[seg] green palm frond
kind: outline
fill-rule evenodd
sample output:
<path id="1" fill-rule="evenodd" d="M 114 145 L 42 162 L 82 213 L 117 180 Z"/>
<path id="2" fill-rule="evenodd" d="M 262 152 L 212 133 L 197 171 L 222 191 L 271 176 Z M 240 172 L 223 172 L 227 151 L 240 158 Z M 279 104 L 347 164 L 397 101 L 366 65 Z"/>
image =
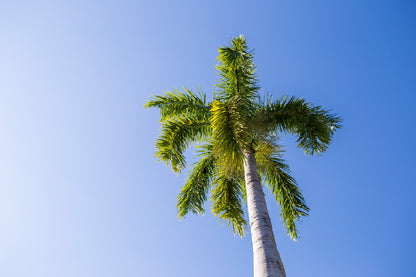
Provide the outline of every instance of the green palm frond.
<path id="1" fill-rule="evenodd" d="M 217 100 L 214 100 L 211 105 L 211 125 L 213 132 L 214 151 L 218 157 L 220 163 L 227 166 L 234 171 L 242 162 L 243 156 L 242 147 L 247 140 L 248 132 L 243 123 L 245 115 L 238 110 L 238 103 L 236 103 L 231 101 L 224 103 Z"/>
<path id="2" fill-rule="evenodd" d="M 186 165 L 184 154 L 184 152 L 191 143 L 207 138 L 210 134 L 211 130 L 209 122 L 203 121 L 190 117 L 182 117 L 178 118 L 168 119 L 163 122 L 161 133 L 156 142 L 156 156 L 159 160 L 171 165 L 172 170 L 179 173 Z"/>
<path id="3" fill-rule="evenodd" d="M 326 151 L 332 139 L 335 130 L 341 127 L 341 118 L 319 106 L 315 106 L 301 98 L 289 97 L 284 96 L 272 103 L 267 103 L 262 111 L 261 116 L 265 126 L 269 126 L 271 130 L 284 132 L 293 134 L 297 136 L 298 146 L 304 150 L 306 154 L 312 155 L 315 153 L 320 154 Z"/>
<path id="4" fill-rule="evenodd" d="M 246 61 L 253 57 L 248 51 L 246 40 L 241 34 L 239 37 L 233 39 L 230 47 L 223 47 L 219 48 L 219 53 L 218 60 L 224 64 L 229 70 L 233 70 L 238 69 L 246 64 Z"/>
<path id="5" fill-rule="evenodd" d="M 249 104 L 252 104 L 257 97 L 259 88 L 257 84 L 257 77 L 255 74 L 255 68 L 253 60 L 253 53 L 248 51 L 245 38 L 241 35 L 238 37 L 233 39 L 230 47 L 221 47 L 219 50 L 218 62 L 217 69 L 221 79 L 217 85 L 218 91 L 217 98 L 226 101 L 237 94 Z"/>
<path id="6" fill-rule="evenodd" d="M 284 160 L 275 155 L 263 155 L 259 153 L 256 157 L 259 166 L 259 170 L 263 177 L 265 182 L 275 197 L 281 209 L 280 215 L 287 229 L 287 233 L 292 239 L 297 240 L 298 236 L 297 232 L 296 223 L 300 217 L 308 215 L 309 208 L 306 205 L 302 194 L 296 183 L 295 179 L 289 175 L 290 172 L 289 167 Z"/>
<path id="7" fill-rule="evenodd" d="M 178 89 L 174 89 L 173 91 L 167 92 L 166 91 L 164 95 L 158 96 L 153 95 L 151 99 L 146 103 L 144 107 L 147 108 L 154 107 L 159 108 L 161 116 L 161 121 L 173 118 L 171 117 L 190 116 L 201 119 L 209 117 L 209 107 L 206 102 L 206 96 L 198 88 L 198 94 L 193 93 L 192 91 L 184 87 L 184 93 Z"/>
<path id="8" fill-rule="evenodd" d="M 231 177 L 226 175 L 222 175 L 221 171 L 216 177 L 214 181 L 214 185 L 211 193 L 212 209 L 214 216 L 218 216 L 224 222 L 228 221 L 228 226 L 232 225 L 233 232 L 241 237 L 245 236 L 247 222 L 244 218 L 244 212 L 241 204 L 242 190 L 242 183 L 240 179 L 236 177 Z"/>
<path id="9" fill-rule="evenodd" d="M 203 206 L 207 198 L 208 191 L 212 181 L 215 171 L 215 158 L 212 152 L 212 144 L 205 144 L 198 147 L 199 156 L 200 160 L 194 164 L 194 165 L 188 176 L 187 180 L 178 197 L 177 209 L 179 218 L 183 218 L 188 212 L 203 214 L 205 211 Z"/>

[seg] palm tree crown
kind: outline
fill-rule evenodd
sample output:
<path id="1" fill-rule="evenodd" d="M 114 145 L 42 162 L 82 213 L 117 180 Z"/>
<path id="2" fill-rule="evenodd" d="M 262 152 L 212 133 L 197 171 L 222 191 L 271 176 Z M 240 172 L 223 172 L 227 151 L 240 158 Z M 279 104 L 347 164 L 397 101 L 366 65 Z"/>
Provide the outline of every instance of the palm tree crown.
<path id="1" fill-rule="evenodd" d="M 278 137 L 282 134 L 291 134 L 296 136 L 298 145 L 308 155 L 324 153 L 330 143 L 335 130 L 340 127 L 340 118 L 333 114 L 300 98 L 284 96 L 274 101 L 269 95 L 264 100 L 260 99 L 252 52 L 247 49 L 245 37 L 241 36 L 233 39 L 230 46 L 219 48 L 217 71 L 221 75 L 211 102 L 207 102 L 206 97 L 199 89 L 197 94 L 185 88 L 181 91 L 177 89 L 158 96 L 153 96 L 144 106 L 160 108 L 162 131 L 156 142 L 156 155 L 158 159 L 169 164 L 174 172 L 180 172 L 186 165 L 184 152 L 192 143 L 196 146 L 199 160 L 194 164 L 178 197 L 177 209 L 179 218 L 183 218 L 188 212 L 204 214 L 204 205 L 210 193 L 213 214 L 232 226 L 234 232 L 241 236 L 245 235 L 247 222 L 244 217 L 243 205 L 246 198 L 246 190 L 244 174 L 244 153 L 254 153 L 260 178 L 275 197 L 281 209 L 281 215 L 289 236 L 296 240 L 298 236 L 295 224 L 301 216 L 307 215 L 309 209 L 306 205 L 303 196 L 290 172 L 289 168 L 282 156 L 282 149 L 278 142 Z"/>

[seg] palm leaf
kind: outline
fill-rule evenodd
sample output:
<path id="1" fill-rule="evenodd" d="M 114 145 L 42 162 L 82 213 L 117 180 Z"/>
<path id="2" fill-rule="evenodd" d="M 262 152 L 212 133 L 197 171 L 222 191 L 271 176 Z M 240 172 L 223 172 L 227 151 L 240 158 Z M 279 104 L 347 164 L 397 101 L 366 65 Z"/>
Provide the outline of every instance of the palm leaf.
<path id="1" fill-rule="evenodd" d="M 298 144 L 307 154 L 312 155 L 315 153 L 320 154 L 326 151 L 332 139 L 335 130 L 341 127 L 340 123 L 342 119 L 328 111 L 323 109 L 319 106 L 315 106 L 301 98 L 289 97 L 284 96 L 272 103 L 267 103 L 259 115 L 265 127 L 266 125 L 271 130 L 277 132 L 279 131 L 296 135 Z"/>
<path id="2" fill-rule="evenodd" d="M 179 173 L 186 165 L 184 154 L 184 152 L 188 146 L 192 143 L 208 137 L 211 130 L 209 122 L 201 121 L 191 117 L 184 117 L 180 118 L 168 119 L 162 123 L 162 128 L 160 136 L 156 141 L 156 156 L 159 160 L 171 165 L 172 170 Z"/>
<path id="3" fill-rule="evenodd" d="M 157 96 L 153 95 L 150 100 L 146 103 L 144 107 L 147 108 L 154 107 L 159 108 L 161 116 L 161 121 L 162 121 L 176 117 L 187 116 L 191 116 L 195 118 L 204 119 L 202 118 L 208 119 L 209 115 L 209 107 L 206 102 L 206 96 L 199 90 L 199 94 L 196 94 L 184 87 L 184 92 L 177 89 L 175 89 L 172 91 L 165 92 L 165 95 Z"/>
<path id="4" fill-rule="evenodd" d="M 235 177 L 232 177 L 219 173 L 216 177 L 214 181 L 214 186 L 211 193 L 212 209 L 214 216 L 218 216 L 224 222 L 228 221 L 228 226 L 232 225 L 233 232 L 241 237 L 245 236 L 247 222 L 244 218 L 244 212 L 241 203 L 242 191 L 242 183 L 240 179 Z"/>
<path id="5" fill-rule="evenodd" d="M 295 179 L 289 174 L 290 172 L 289 167 L 284 160 L 275 155 L 263 155 L 259 153 L 255 156 L 259 165 L 259 170 L 263 177 L 265 182 L 275 197 L 281 209 L 280 215 L 287 229 L 287 233 L 292 239 L 297 240 L 298 236 L 297 232 L 296 223 L 300 218 L 302 216 L 306 216 L 309 209 L 306 205 L 302 194 L 296 183 Z"/>
<path id="6" fill-rule="evenodd" d="M 257 77 L 255 74 L 255 68 L 253 60 L 253 53 L 248 51 L 245 38 L 241 35 L 233 40 L 230 47 L 221 47 L 219 50 L 218 62 L 217 69 L 221 79 L 217 85 L 218 90 L 216 98 L 226 101 L 237 95 L 246 101 L 247 104 L 252 104 L 257 97 L 259 88 L 257 84 Z"/>
<path id="7" fill-rule="evenodd" d="M 187 180 L 178 197 L 177 209 L 179 218 L 183 218 L 188 212 L 204 214 L 204 210 L 203 205 L 206 200 L 208 191 L 210 186 L 211 185 L 215 170 L 215 158 L 212 152 L 212 144 L 205 144 L 198 147 L 199 157 L 201 159 L 197 162 L 194 165 L 188 176 Z"/>

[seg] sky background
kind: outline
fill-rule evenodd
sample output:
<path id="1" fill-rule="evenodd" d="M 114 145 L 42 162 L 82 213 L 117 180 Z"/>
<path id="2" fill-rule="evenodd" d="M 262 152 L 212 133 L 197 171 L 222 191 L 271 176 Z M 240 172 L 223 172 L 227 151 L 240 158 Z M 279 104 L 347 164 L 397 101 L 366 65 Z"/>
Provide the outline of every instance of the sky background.
<path id="1" fill-rule="evenodd" d="M 152 1 L 0 1 L 0 276 L 5 277 L 173 276 L 253 276 L 252 253 L 250 233 L 242 240 L 210 214 L 208 204 L 206 216 L 191 215 L 179 222 L 176 215 L 176 200 L 185 175 L 174 175 L 169 168 L 154 160 L 154 142 L 159 132 L 158 110 L 143 110 L 144 103 L 152 95 L 183 86 L 195 90 L 199 86 L 210 98 L 217 79 L 215 68 L 218 47 L 228 44 L 233 37 L 243 34 L 247 39 L 249 48 L 254 49 L 262 93 L 295 95 L 334 111 L 343 118 L 343 128 L 335 133 L 333 144 L 322 157 L 309 157 L 297 148 L 293 137 L 282 137 L 287 159 L 312 211 L 299 226 L 299 242 L 290 241 L 281 223 L 278 206 L 269 193 L 267 199 L 278 247 L 288 275 L 293 277 L 314 276 L 391 276 L 416 277 L 415 166 L 416 118 L 414 112 L 416 81 L 416 6 L 413 1 L 388 0 L 309 1 Z"/>

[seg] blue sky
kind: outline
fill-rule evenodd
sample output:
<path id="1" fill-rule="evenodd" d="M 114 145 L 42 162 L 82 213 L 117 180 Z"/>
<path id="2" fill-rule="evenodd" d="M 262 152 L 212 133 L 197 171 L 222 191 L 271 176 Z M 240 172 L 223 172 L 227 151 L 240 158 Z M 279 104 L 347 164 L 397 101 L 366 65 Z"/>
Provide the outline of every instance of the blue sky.
<path id="1" fill-rule="evenodd" d="M 416 85 L 416 9 L 413 1 L 316 1 L 3 1 L 0 5 L 0 277 L 40 276 L 156 276 L 252 276 L 252 251 L 249 233 L 244 239 L 237 238 L 208 211 L 205 216 L 189 216 L 180 222 L 176 216 L 176 196 L 185 179 L 154 159 L 154 141 L 160 129 L 157 110 L 144 110 L 143 105 L 150 96 L 177 87 L 198 88 L 211 95 L 217 78 L 215 67 L 218 47 L 228 44 L 232 37 L 244 33 L 250 48 L 255 49 L 255 60 L 263 93 L 296 95 L 335 111 L 343 118 L 343 129 L 336 132 L 333 144 L 324 156 L 307 157 L 296 146 L 293 137 L 284 137 L 285 155 L 311 209 L 310 215 L 299 225 L 300 239 L 296 243 L 289 239 L 280 220 L 278 207 L 269 194 L 267 200 L 279 250 L 289 276 L 415 276 L 416 225 L 415 220 L 414 142 L 416 119 L 413 111 Z"/>

